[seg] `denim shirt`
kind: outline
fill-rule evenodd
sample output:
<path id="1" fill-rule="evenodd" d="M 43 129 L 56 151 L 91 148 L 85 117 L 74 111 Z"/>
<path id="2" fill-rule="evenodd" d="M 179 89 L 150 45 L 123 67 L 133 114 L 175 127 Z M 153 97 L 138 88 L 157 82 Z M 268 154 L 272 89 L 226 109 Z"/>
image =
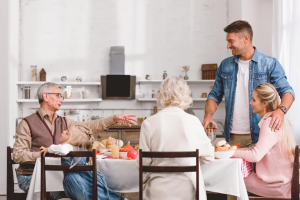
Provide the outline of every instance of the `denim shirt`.
<path id="1" fill-rule="evenodd" d="M 266 55 L 260 52 L 254 47 L 255 52 L 252 58 L 249 63 L 249 111 L 250 127 L 252 143 L 256 143 L 258 140 L 260 130 L 258 124 L 260 122 L 261 118 L 259 114 L 253 112 L 250 103 L 252 96 L 254 88 L 260 83 L 268 82 L 274 85 L 278 92 L 281 98 L 286 93 L 291 93 L 295 100 L 295 95 L 293 89 L 289 84 L 285 75 L 285 73 L 281 65 L 278 60 L 272 57 Z M 229 142 L 230 134 L 230 129 L 233 113 L 236 89 L 239 57 L 237 56 L 232 56 L 222 61 L 218 69 L 214 85 L 208 96 L 207 100 L 212 98 L 218 105 L 222 100 L 225 94 L 225 103 L 226 115 L 225 120 L 224 131 L 225 137 L 227 142 Z"/>

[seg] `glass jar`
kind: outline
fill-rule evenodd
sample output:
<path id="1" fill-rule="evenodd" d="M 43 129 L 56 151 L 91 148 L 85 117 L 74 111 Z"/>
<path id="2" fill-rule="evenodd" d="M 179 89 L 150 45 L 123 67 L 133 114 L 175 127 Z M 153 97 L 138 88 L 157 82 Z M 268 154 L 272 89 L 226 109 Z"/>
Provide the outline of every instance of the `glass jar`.
<path id="1" fill-rule="evenodd" d="M 64 95 L 65 99 L 71 99 L 72 97 L 72 87 L 70 86 L 66 86 L 64 90 Z"/>
<path id="2" fill-rule="evenodd" d="M 32 65 L 30 66 L 31 72 L 31 81 L 37 81 L 37 66 L 36 65 Z"/>
<path id="3" fill-rule="evenodd" d="M 24 93 L 25 99 L 30 99 L 30 86 L 25 86 L 24 89 Z"/>

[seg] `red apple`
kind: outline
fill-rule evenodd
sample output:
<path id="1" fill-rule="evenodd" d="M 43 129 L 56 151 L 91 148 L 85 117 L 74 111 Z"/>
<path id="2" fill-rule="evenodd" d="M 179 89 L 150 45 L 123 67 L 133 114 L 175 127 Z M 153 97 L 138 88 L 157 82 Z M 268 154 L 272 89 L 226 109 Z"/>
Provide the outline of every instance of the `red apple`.
<path id="1" fill-rule="evenodd" d="M 131 159 L 136 159 L 137 157 L 137 152 L 134 150 L 130 150 L 129 152 L 128 150 L 127 157 L 133 158 Z"/>

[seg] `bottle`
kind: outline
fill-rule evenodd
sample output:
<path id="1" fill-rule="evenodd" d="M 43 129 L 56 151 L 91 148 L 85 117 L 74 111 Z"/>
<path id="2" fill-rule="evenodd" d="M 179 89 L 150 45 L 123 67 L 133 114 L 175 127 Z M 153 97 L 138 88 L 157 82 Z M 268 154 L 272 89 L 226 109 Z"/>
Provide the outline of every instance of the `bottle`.
<path id="1" fill-rule="evenodd" d="M 168 72 L 164 71 L 163 76 L 163 80 L 167 77 L 167 73 Z"/>
<path id="2" fill-rule="evenodd" d="M 152 98 L 155 98 L 155 90 L 152 90 Z"/>
<path id="3" fill-rule="evenodd" d="M 66 99 L 71 99 L 72 97 L 72 86 L 65 86 L 64 93 L 65 100 Z"/>

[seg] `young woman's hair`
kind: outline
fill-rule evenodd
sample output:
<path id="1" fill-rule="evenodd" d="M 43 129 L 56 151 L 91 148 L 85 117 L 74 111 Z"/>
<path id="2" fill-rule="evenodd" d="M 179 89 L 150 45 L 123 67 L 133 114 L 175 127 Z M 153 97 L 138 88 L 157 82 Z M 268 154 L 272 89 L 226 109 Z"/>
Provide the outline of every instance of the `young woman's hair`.
<path id="1" fill-rule="evenodd" d="M 279 96 L 276 89 L 272 84 L 268 83 L 260 83 L 262 84 L 258 84 L 255 88 L 254 91 L 256 91 L 258 97 L 262 103 L 268 103 L 267 110 L 268 112 L 277 110 L 281 102 L 280 101 Z M 284 122 L 282 126 L 281 134 L 282 140 L 280 148 L 284 150 L 290 160 L 293 161 L 295 153 L 295 149 L 296 143 L 294 134 L 292 130 L 291 125 L 288 119 L 284 117 Z"/>
<path id="2" fill-rule="evenodd" d="M 158 91 L 157 102 L 164 107 L 173 106 L 179 107 L 185 110 L 191 106 L 193 101 L 192 102 L 191 92 L 189 87 L 186 82 L 182 79 L 177 77 L 167 77 L 162 83 Z"/>
<path id="3" fill-rule="evenodd" d="M 83 125 L 74 125 L 69 128 L 70 132 L 70 138 L 64 143 L 67 143 L 73 146 L 75 151 L 79 146 L 83 152 L 84 150 L 90 151 L 92 150 L 94 139 L 93 135 L 90 129 L 87 127 Z M 69 168 L 71 168 L 77 164 L 81 159 L 82 158 L 78 158 L 74 164 Z M 90 157 L 89 162 L 91 165 L 92 158 L 91 159 Z"/>

